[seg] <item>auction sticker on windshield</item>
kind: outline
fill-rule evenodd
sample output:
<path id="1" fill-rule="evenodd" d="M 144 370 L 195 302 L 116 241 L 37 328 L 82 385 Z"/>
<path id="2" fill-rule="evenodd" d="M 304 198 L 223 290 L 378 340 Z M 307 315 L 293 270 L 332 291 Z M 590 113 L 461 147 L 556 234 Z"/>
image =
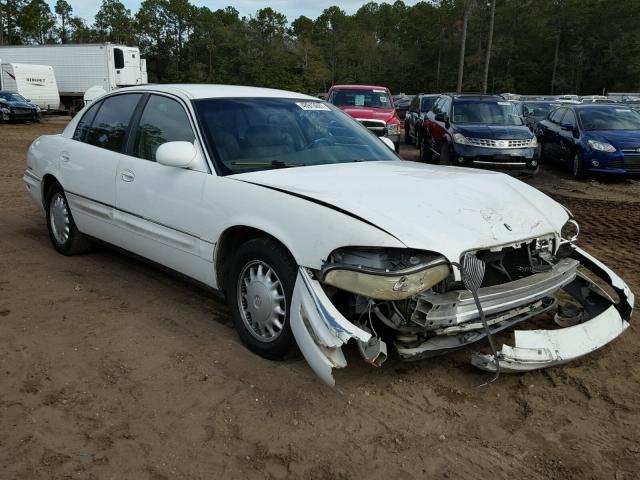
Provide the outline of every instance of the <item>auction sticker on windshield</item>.
<path id="1" fill-rule="evenodd" d="M 305 110 L 309 110 L 313 111 L 317 110 L 330 111 L 330 108 L 323 103 L 321 102 L 296 102 L 296 103 L 301 109 Z"/>

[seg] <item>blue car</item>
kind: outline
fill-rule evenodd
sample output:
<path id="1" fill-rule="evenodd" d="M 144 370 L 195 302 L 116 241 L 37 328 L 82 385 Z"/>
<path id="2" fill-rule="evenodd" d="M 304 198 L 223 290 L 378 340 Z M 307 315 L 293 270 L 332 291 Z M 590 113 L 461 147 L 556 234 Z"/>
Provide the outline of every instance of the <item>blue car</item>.
<path id="1" fill-rule="evenodd" d="M 435 102 L 423 121 L 423 131 L 420 144 L 420 160 L 427 163 L 435 163 L 460 166 L 535 173 L 538 169 L 537 142 L 535 136 L 516 113 L 513 104 L 500 97 L 489 95 L 455 94 L 442 94 Z"/>
<path id="2" fill-rule="evenodd" d="M 539 122 L 537 131 L 539 155 L 541 159 L 557 161 L 571 168 L 576 178 L 583 178 L 591 174 L 610 174 L 623 175 L 640 173 L 640 114 L 625 105 L 607 104 L 580 104 L 560 107 L 552 111 L 545 120 Z"/>

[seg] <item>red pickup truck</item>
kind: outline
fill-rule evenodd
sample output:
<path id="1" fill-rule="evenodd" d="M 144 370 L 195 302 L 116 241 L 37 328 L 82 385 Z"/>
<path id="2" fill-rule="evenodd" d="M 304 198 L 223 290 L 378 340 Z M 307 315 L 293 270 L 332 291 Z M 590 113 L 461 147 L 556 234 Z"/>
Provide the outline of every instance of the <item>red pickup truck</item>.
<path id="1" fill-rule="evenodd" d="M 358 85 L 334 85 L 330 90 L 327 96 L 328 101 L 335 105 L 360 122 L 375 134 L 381 137 L 386 136 L 394 143 L 396 152 L 399 152 L 400 132 L 400 122 L 392 96 L 386 87 Z"/>

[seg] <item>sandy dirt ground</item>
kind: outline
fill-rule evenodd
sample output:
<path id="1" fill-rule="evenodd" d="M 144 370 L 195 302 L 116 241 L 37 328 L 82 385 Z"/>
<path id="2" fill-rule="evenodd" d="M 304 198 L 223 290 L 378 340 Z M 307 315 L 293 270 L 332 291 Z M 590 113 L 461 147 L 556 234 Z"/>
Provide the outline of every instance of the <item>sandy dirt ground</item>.
<path id="1" fill-rule="evenodd" d="M 210 479 L 214 478 L 325 479 L 468 479 L 491 478 L 554 479 L 638 479 L 640 464 L 640 352 L 637 327 L 633 325 L 621 339 L 584 359 L 563 367 L 519 375 L 506 375 L 489 387 L 479 387 L 488 377 L 468 364 L 473 347 L 450 356 L 412 364 L 389 360 L 381 369 L 373 369 L 362 362 L 354 348 L 346 351 L 350 367 L 336 373 L 337 389 L 320 384 L 299 353 L 277 363 L 258 358 L 243 347 L 231 327 L 228 309 L 209 293 L 155 267 L 104 247 L 90 254 L 66 259 L 50 247 L 42 212 L 29 200 L 21 179 L 28 146 L 37 135 L 61 132 L 66 119 L 51 119 L 39 125 L 1 125 L 0 134 L 0 479 Z M 575 182 L 563 170 L 546 168 L 531 182 L 570 207 L 582 225 L 581 244 L 621 274 L 636 293 L 640 293 L 640 182 Z M 403 155 L 415 159 L 416 149 L 405 145 Z"/>

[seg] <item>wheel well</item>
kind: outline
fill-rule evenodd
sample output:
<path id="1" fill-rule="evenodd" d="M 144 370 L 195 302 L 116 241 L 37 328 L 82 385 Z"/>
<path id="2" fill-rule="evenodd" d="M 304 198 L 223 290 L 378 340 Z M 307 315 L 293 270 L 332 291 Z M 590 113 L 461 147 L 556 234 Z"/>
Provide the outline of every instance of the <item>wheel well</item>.
<path id="1" fill-rule="evenodd" d="M 60 184 L 56 178 L 52 174 L 48 174 L 43 177 L 42 182 L 42 199 L 43 207 L 46 206 L 45 204 L 48 194 L 48 193 L 52 186 L 56 185 L 60 186 Z"/>
<path id="2" fill-rule="evenodd" d="M 230 266 L 233 252 L 243 244 L 250 240 L 258 238 L 268 238 L 280 244 L 285 250 L 291 254 L 290 250 L 278 239 L 264 231 L 259 229 L 247 226 L 235 226 L 224 231 L 220 237 L 216 248 L 214 258 L 218 289 L 224 291 L 224 280 Z"/>

